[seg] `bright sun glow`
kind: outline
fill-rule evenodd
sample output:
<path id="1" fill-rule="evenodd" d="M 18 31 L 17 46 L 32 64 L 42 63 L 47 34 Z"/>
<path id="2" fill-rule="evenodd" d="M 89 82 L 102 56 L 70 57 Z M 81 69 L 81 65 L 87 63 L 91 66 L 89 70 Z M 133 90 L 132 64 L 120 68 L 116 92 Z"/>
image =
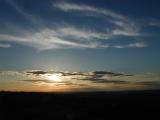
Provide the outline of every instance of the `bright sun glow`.
<path id="1" fill-rule="evenodd" d="M 61 74 L 53 74 L 47 77 L 49 78 L 47 79 L 57 82 L 61 81 Z"/>

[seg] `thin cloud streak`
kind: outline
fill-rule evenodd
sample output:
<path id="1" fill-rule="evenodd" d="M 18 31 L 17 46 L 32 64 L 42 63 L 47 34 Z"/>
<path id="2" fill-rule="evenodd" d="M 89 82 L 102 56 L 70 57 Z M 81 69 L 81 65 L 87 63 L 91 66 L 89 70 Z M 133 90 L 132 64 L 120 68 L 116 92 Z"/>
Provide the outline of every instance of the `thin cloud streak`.
<path id="1" fill-rule="evenodd" d="M 25 32 L 25 35 L 20 35 L 22 36 L 17 35 L 1 34 L 0 35 L 0 41 L 16 42 L 17 43 L 31 47 L 35 48 L 39 50 L 59 49 L 76 48 L 118 48 L 119 45 L 111 46 L 110 45 L 106 43 L 104 45 L 103 41 L 106 40 L 111 40 L 111 38 L 116 37 L 110 34 L 101 33 L 93 31 L 86 30 L 82 30 L 78 28 L 68 27 L 60 27 L 56 28 L 51 28 L 53 29 L 48 28 L 44 28 L 42 29 L 38 32 L 34 31 L 36 32 L 29 33 Z M 126 47 L 124 46 L 120 48 L 127 48 L 148 47 L 142 43 L 132 43 L 134 44 L 130 44 Z"/>
<path id="2" fill-rule="evenodd" d="M 117 45 L 112 47 L 119 48 L 142 48 L 147 47 L 149 46 L 145 43 L 140 42 L 142 43 L 138 42 L 135 42 L 137 43 L 132 43 L 125 45 Z"/>
<path id="3" fill-rule="evenodd" d="M 69 27 L 59 28 L 58 27 L 58 32 L 64 36 L 74 36 L 76 38 L 89 40 L 98 39 L 108 39 L 112 36 L 105 34 L 107 33 L 101 33 L 91 30 L 82 29 L 78 29 L 74 27 L 71 27 L 67 26 Z"/>
<path id="4" fill-rule="evenodd" d="M 37 24 L 38 19 L 35 19 L 37 18 L 33 16 L 35 15 L 32 15 L 27 12 L 18 5 L 16 4 L 14 0 L 7 0 L 7 1 L 9 4 L 10 5 L 19 13 L 25 17 L 27 19 L 35 24 Z"/>
<path id="5" fill-rule="evenodd" d="M 77 40 L 71 41 L 66 38 L 66 33 L 60 32 L 53 29 L 44 29 L 39 32 L 31 33 L 26 33 L 26 35 L 22 36 L 16 36 L 5 34 L 0 34 L 0 40 L 3 41 L 15 42 L 29 46 L 40 50 L 56 49 L 71 48 L 98 48 L 105 47 L 104 45 L 100 46 L 98 41 L 91 41 L 83 42 L 87 39 L 83 39 L 83 41 L 79 41 Z M 82 37 L 81 34 L 79 36 L 73 35 L 76 33 L 70 33 L 72 34 L 68 34 L 68 36 L 72 36 L 73 38 Z M 93 37 L 89 35 L 88 38 Z M 77 32 L 79 32 L 78 30 Z"/>
<path id="6" fill-rule="evenodd" d="M 4 44 L 0 43 L 0 48 L 10 48 L 12 46 L 9 44 Z"/>
<path id="7" fill-rule="evenodd" d="M 53 6 L 67 12 L 68 11 L 78 11 L 82 12 L 80 11 L 85 12 L 92 12 L 100 14 L 107 16 L 113 17 L 113 18 L 125 20 L 126 18 L 123 16 L 115 13 L 109 10 L 103 9 L 98 8 L 86 5 L 81 4 L 77 5 L 79 4 L 69 3 L 60 3 L 56 2 L 58 3 L 53 3 Z"/>
<path id="8" fill-rule="evenodd" d="M 107 9 L 96 8 L 96 7 L 80 4 L 68 3 L 53 3 L 53 7 L 54 7 L 66 12 L 71 12 L 73 11 L 78 12 L 82 12 L 84 16 L 88 12 L 94 13 L 94 15 L 93 17 L 95 17 L 99 18 L 101 16 L 106 17 L 106 21 L 110 22 L 112 24 L 116 25 L 116 28 L 112 30 L 111 29 L 110 36 L 120 36 L 118 35 L 127 36 L 141 36 L 140 30 L 139 26 L 135 24 L 135 22 L 128 17 L 122 15 Z M 111 19 L 110 19 L 107 17 L 111 17 Z M 96 12 L 97 14 L 96 16 L 95 14 Z"/>
<path id="9" fill-rule="evenodd" d="M 34 30 L 31 32 L 24 30 L 18 30 L 24 33 L 23 35 L 21 34 L 12 35 L 8 34 L 4 34 L 0 33 L 0 41 L 8 42 L 12 42 L 20 44 L 34 48 L 41 51 L 43 50 L 58 49 L 63 49 L 76 48 L 80 49 L 89 48 L 139 48 L 148 47 L 144 43 L 134 42 L 127 45 L 117 45 L 119 44 L 110 45 L 108 41 L 110 41 L 116 38 L 118 42 L 118 38 L 119 36 L 126 37 L 131 37 L 136 41 L 135 37 L 139 37 L 143 35 L 140 31 L 141 28 L 132 20 L 127 17 L 109 10 L 81 4 L 68 3 L 60 2 L 53 3 L 53 7 L 54 7 L 65 12 L 72 12 L 72 11 L 85 13 L 88 12 L 96 13 L 98 18 L 99 18 L 100 15 L 106 17 L 106 22 L 114 26 L 113 28 L 108 27 L 107 26 L 106 31 L 101 31 L 93 29 L 87 27 L 88 29 L 84 28 L 80 28 L 76 25 L 65 23 L 65 25 L 61 25 L 61 23 L 56 23 L 57 25 L 50 28 L 38 24 L 41 23 L 35 19 L 36 17 L 25 11 L 13 1 L 11 0 L 7 0 L 8 2 L 13 8 L 27 19 L 33 23 L 33 24 L 38 25 L 36 30 Z M 112 18 L 112 20 L 107 18 L 110 17 Z M 9 46 L 5 46 L 8 47 L 9 49 Z"/>
<path id="10" fill-rule="evenodd" d="M 47 34 L 51 34 L 48 36 L 44 35 L 40 33 L 36 33 L 29 36 L 22 36 L 24 37 L 14 36 L 10 35 L 0 34 L 0 39 L 11 42 L 15 42 L 23 45 L 24 44 L 31 47 L 35 48 L 39 50 L 59 49 L 77 48 L 140 48 L 147 47 L 147 45 L 143 43 L 134 43 L 126 45 L 119 45 L 111 46 L 107 44 L 103 44 L 98 41 L 93 41 L 95 42 L 90 41 L 86 42 L 74 41 L 74 42 L 66 40 L 65 39 L 54 36 L 51 35 L 52 31 L 51 31 Z M 0 47 L 6 48 L 11 47 L 8 45 L 0 45 Z"/>

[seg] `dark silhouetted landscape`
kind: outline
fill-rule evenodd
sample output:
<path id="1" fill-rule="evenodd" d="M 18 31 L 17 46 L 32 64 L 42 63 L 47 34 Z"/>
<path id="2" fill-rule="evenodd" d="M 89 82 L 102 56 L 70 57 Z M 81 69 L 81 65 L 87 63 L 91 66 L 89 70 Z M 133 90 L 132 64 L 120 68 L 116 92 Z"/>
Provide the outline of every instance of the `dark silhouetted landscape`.
<path id="1" fill-rule="evenodd" d="M 25 92 L 0 92 L 0 120 L 13 120 L 11 119 L 18 120 L 58 120 L 62 119 L 65 120 L 81 120 L 85 119 L 92 120 L 96 120 L 119 119 L 143 119 L 147 118 L 152 119 L 159 119 L 160 109 L 160 90 L 147 90 L 143 91 L 132 91 L 110 92 L 87 92 L 65 93 L 47 93 Z"/>

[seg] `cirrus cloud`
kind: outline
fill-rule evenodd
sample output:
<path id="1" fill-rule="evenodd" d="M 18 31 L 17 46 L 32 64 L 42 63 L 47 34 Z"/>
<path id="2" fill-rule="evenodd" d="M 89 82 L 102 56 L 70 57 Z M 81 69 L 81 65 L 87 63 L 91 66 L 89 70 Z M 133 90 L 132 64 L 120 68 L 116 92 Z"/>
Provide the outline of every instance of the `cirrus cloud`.
<path id="1" fill-rule="evenodd" d="M 67 19 L 64 25 L 60 22 L 52 22 L 57 25 L 48 27 L 41 24 L 40 19 L 37 20 L 35 16 L 27 11 L 13 0 L 7 0 L 10 6 L 12 6 L 17 12 L 23 16 L 28 20 L 35 25 L 33 30 L 32 31 L 32 32 L 26 30 L 20 29 L 16 32 L 20 34 L 18 34 L 0 33 L 0 41 L 7 42 L 16 43 L 34 48 L 38 50 L 62 49 L 75 48 L 81 49 L 88 48 L 93 48 L 91 49 L 98 48 L 141 48 L 149 46 L 146 43 L 140 42 L 136 39 L 140 37 L 145 37 L 141 30 L 141 26 L 140 26 L 132 19 L 128 17 L 105 8 L 100 8 L 83 4 L 79 4 L 62 2 L 54 2 L 52 6 L 55 9 L 63 12 L 67 15 L 73 12 L 77 14 L 72 14 L 73 16 L 77 15 L 87 21 L 89 17 L 95 17 L 105 22 L 104 26 L 99 22 L 96 23 L 97 25 L 104 29 L 104 30 L 97 29 L 92 25 L 90 23 L 84 27 L 79 27 L 78 24 L 83 24 L 81 23 L 77 23 L 75 24 L 71 23 L 67 23 Z M 135 42 L 130 42 L 126 45 L 127 44 L 121 44 L 123 45 L 118 44 L 121 39 L 118 39 L 121 37 L 127 39 L 128 37 L 132 38 Z M 4 45 L 0 45 L 0 47 L 7 48 L 11 47 L 8 43 Z M 111 44 L 109 43 L 113 40 L 115 40 L 119 42 L 117 43 Z M 92 16 L 92 14 L 96 15 Z"/>
<path id="2" fill-rule="evenodd" d="M 12 46 L 9 44 L 4 44 L 0 43 L 0 48 L 10 48 Z"/>

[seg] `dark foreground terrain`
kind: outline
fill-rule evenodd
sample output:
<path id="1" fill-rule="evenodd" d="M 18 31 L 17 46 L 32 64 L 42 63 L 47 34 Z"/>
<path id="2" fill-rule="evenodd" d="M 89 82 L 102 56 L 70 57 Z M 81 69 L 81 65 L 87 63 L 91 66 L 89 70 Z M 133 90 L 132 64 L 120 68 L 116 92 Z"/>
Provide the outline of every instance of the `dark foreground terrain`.
<path id="1" fill-rule="evenodd" d="M 69 120 L 81 120 L 85 119 L 92 120 L 123 119 L 146 119 L 144 118 L 155 120 L 160 120 L 160 91 L 131 91 L 129 92 L 102 92 L 68 93 L 35 93 L 13 92 L 0 92 L 0 120 L 62 120 L 60 119 Z"/>

